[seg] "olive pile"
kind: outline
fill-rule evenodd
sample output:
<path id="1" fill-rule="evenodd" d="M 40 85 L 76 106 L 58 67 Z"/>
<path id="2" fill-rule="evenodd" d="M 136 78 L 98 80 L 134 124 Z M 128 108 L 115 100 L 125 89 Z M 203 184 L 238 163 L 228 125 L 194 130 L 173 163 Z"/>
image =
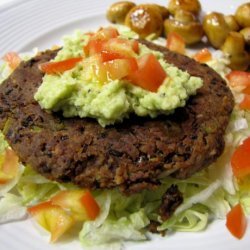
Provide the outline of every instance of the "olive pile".
<path id="1" fill-rule="evenodd" d="M 182 37 L 187 45 L 191 45 L 201 41 L 205 34 L 210 44 L 215 48 L 219 49 L 228 54 L 230 58 L 230 68 L 237 70 L 246 70 L 250 65 L 250 56 L 249 52 L 250 44 L 250 2 L 239 6 L 234 15 L 223 15 L 222 13 L 212 12 L 204 16 L 202 23 L 199 20 L 201 8 L 199 0 L 170 0 L 168 6 L 166 7 L 156 4 L 144 4 L 136 5 L 135 3 L 127 1 L 116 2 L 110 6 L 107 12 L 107 19 L 113 23 L 124 24 L 129 27 L 138 34 L 141 38 L 145 38 L 153 33 L 156 37 L 161 36 L 166 36 L 171 32 L 176 32 Z"/>

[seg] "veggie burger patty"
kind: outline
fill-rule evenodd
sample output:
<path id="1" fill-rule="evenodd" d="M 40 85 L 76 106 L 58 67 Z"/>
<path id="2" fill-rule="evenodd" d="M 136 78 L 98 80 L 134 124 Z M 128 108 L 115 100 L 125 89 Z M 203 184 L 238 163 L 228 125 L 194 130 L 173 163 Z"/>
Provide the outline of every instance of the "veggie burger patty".
<path id="1" fill-rule="evenodd" d="M 133 193 L 145 189 L 154 188 L 160 184 L 160 178 L 170 175 L 176 178 L 185 179 L 215 161 L 223 151 L 224 145 L 223 136 L 229 120 L 234 104 L 232 93 L 222 78 L 213 70 L 206 65 L 202 65 L 187 57 L 170 51 L 163 47 L 141 40 L 140 42 L 152 49 L 164 53 L 165 60 L 186 71 L 193 76 L 201 77 L 204 83 L 195 96 L 190 97 L 185 107 L 177 109 L 172 116 L 161 116 L 155 119 L 136 117 L 131 117 L 120 124 L 103 128 L 93 119 L 65 118 L 59 113 L 49 113 L 41 109 L 39 105 L 34 99 L 34 95 L 42 81 L 43 74 L 38 68 L 39 64 L 53 59 L 58 51 L 47 51 L 26 62 L 22 62 L 9 78 L 4 81 L 0 87 L 0 126 L 7 140 L 22 162 L 32 167 L 47 178 L 61 182 L 72 182 L 82 187 L 95 188 L 110 188 L 119 187 L 124 193 Z"/>

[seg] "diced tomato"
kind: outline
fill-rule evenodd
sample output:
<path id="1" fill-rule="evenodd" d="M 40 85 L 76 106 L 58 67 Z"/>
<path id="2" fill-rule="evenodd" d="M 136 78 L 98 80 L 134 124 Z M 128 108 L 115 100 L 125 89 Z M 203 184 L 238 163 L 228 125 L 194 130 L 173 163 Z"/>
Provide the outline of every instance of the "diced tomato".
<path id="1" fill-rule="evenodd" d="M 212 58 L 212 54 L 210 52 L 207 48 L 203 48 L 203 49 L 197 52 L 193 57 L 195 60 L 201 63 L 205 63 L 211 60 Z"/>
<path id="2" fill-rule="evenodd" d="M 107 41 L 107 42 L 104 46 L 104 50 L 111 52 L 115 52 L 123 55 L 127 57 L 133 57 L 137 55 L 135 54 L 139 52 L 139 46 L 137 41 L 133 40 L 129 40 L 121 38 L 114 38 Z"/>
<path id="3" fill-rule="evenodd" d="M 72 58 L 61 61 L 55 62 L 49 62 L 43 63 L 39 65 L 39 69 L 43 72 L 47 74 L 55 74 L 62 73 L 75 67 L 78 62 L 82 61 L 82 58 L 80 57 L 76 58 Z"/>
<path id="4" fill-rule="evenodd" d="M 98 32 L 95 34 L 95 38 L 98 39 L 102 39 L 107 40 L 113 38 L 115 38 L 119 36 L 119 33 L 117 29 L 112 27 L 109 27 L 105 28 L 100 28 Z"/>
<path id="5" fill-rule="evenodd" d="M 101 28 L 98 32 L 91 36 L 91 37 L 88 43 L 83 49 L 86 56 L 90 56 L 101 52 L 104 48 L 105 43 L 109 40 L 111 39 L 115 39 L 119 35 L 118 30 L 112 27 L 107 27 L 109 28 Z"/>
<path id="6" fill-rule="evenodd" d="M 83 48 L 84 50 L 85 55 L 87 56 L 91 56 L 99 53 L 103 50 L 104 50 L 104 46 L 106 42 L 106 40 L 95 39 L 93 40 L 89 40 L 88 44 Z"/>
<path id="7" fill-rule="evenodd" d="M 234 176 L 240 179 L 247 177 L 250 173 L 250 137 L 243 141 L 243 142 L 235 151 L 231 159 L 232 171 L 233 169 Z"/>
<path id="8" fill-rule="evenodd" d="M 44 202 L 29 208 L 28 207 L 28 211 L 31 215 L 36 220 L 38 224 L 51 233 L 51 242 L 54 242 L 59 238 L 67 231 L 72 227 L 74 223 L 74 219 L 63 210 L 60 206 L 53 204 L 49 201 L 50 202 Z"/>
<path id="9" fill-rule="evenodd" d="M 94 220 L 99 214 L 100 210 L 99 206 L 92 195 L 88 190 L 71 190 L 69 191 L 62 191 L 60 192 L 55 196 L 51 198 L 52 203 L 70 211 L 72 214 L 73 218 L 80 221 L 89 220 Z"/>
<path id="10" fill-rule="evenodd" d="M 117 79 L 121 79 L 131 74 L 138 69 L 138 67 L 137 62 L 135 58 L 128 58 L 126 59 L 118 59 L 110 61 L 104 63 L 104 66 L 108 74 L 108 77 L 113 80 Z"/>
<path id="11" fill-rule="evenodd" d="M 103 83 L 107 82 L 107 73 L 103 64 L 100 54 L 95 54 L 95 55 L 85 58 L 82 63 L 83 71 L 84 76 L 85 80 L 90 81 L 99 81 L 97 82 Z"/>
<path id="12" fill-rule="evenodd" d="M 233 87 L 241 86 L 244 87 L 250 87 L 250 73 L 242 71 L 232 71 L 225 77 L 228 79 L 229 83 L 230 86 Z"/>
<path id="13" fill-rule="evenodd" d="M 91 220 L 95 220 L 97 216 L 98 216 L 100 212 L 100 208 L 98 204 L 90 192 L 90 191 L 87 190 L 83 195 L 81 198 L 81 202 L 84 206 L 89 219 Z"/>
<path id="14" fill-rule="evenodd" d="M 103 83 L 107 82 L 108 81 L 108 77 L 106 68 L 104 64 L 102 63 L 97 63 L 93 65 L 92 66 L 92 70 L 95 77 L 98 81 L 98 82 Z"/>
<path id="15" fill-rule="evenodd" d="M 2 184 L 6 184 L 17 176 L 19 163 L 18 161 L 18 157 L 13 150 L 9 149 L 6 149 L 5 153 L 3 156 L 2 163 L 0 167 L 0 185 Z"/>
<path id="16" fill-rule="evenodd" d="M 155 56 L 152 54 L 147 54 L 138 59 L 138 67 L 139 67 L 137 71 L 135 71 L 128 76 L 128 78 L 132 83 L 152 92 L 156 92 L 159 87 L 163 82 L 167 75 Z"/>
<path id="17" fill-rule="evenodd" d="M 137 54 L 139 53 L 139 42 L 135 40 L 130 40 L 130 43 L 131 41 L 133 51 Z"/>
<path id="18" fill-rule="evenodd" d="M 243 210 L 240 204 L 237 205 L 231 209 L 231 211 L 227 214 L 226 225 L 231 234 L 237 238 L 240 239 L 244 236 L 247 226 L 247 220 Z"/>
<path id="19" fill-rule="evenodd" d="M 169 50 L 172 51 L 182 54 L 185 54 L 185 42 L 183 38 L 181 36 L 174 32 L 172 32 L 168 34 L 167 39 L 167 43 L 166 45 Z"/>
<path id="20" fill-rule="evenodd" d="M 8 52 L 8 53 L 4 55 L 3 60 L 7 62 L 10 68 L 13 70 L 17 68 L 21 62 L 21 59 L 19 55 L 15 52 Z"/>
<path id="21" fill-rule="evenodd" d="M 249 86 L 245 88 L 242 92 L 245 94 L 250 95 L 250 84 Z"/>
<path id="22" fill-rule="evenodd" d="M 102 62 L 113 61 L 111 60 L 120 59 L 124 59 L 127 57 L 121 54 L 116 52 L 111 52 L 107 51 L 103 50 L 105 51 L 101 51 L 101 58 Z"/>
<path id="23" fill-rule="evenodd" d="M 250 95 L 245 95 L 243 100 L 240 104 L 239 106 L 241 108 L 239 109 L 250 110 Z"/>

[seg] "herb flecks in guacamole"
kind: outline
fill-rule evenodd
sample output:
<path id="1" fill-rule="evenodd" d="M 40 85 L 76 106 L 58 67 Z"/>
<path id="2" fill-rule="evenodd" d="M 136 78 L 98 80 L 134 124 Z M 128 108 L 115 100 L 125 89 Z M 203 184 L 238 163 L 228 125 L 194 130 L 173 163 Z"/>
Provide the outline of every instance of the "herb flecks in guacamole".
<path id="1" fill-rule="evenodd" d="M 54 75 L 45 75 L 42 83 L 34 97 L 44 109 L 55 111 L 62 111 L 65 117 L 72 117 L 74 116 L 95 118 L 102 127 L 119 122 L 128 117 L 130 113 L 134 113 L 140 116 L 149 116 L 153 118 L 161 114 L 168 114 L 174 111 L 178 107 L 185 106 L 186 102 L 190 95 L 195 94 L 197 89 L 202 86 L 202 79 L 191 76 L 187 73 L 165 62 L 162 53 L 150 50 L 145 46 L 140 44 L 138 58 L 151 52 L 155 55 L 168 76 L 158 89 L 157 92 L 151 92 L 132 84 L 127 80 L 112 80 L 104 84 L 99 81 L 94 73 L 92 59 L 88 58 L 77 64 L 73 69 L 66 71 L 62 74 Z M 59 51 L 55 61 L 60 61 L 69 58 L 83 56 L 83 46 L 87 44 L 89 37 L 78 31 L 73 36 L 65 37 L 63 49 Z M 126 29 L 124 33 L 119 30 L 120 35 L 125 34 L 131 37 L 132 35 Z"/>

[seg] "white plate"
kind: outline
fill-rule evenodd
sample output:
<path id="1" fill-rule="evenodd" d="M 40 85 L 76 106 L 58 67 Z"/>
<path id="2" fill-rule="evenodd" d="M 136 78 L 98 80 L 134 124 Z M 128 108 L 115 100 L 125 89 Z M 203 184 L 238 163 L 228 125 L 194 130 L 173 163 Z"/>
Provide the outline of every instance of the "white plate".
<path id="1" fill-rule="evenodd" d="M 0 10 L 0 58 L 5 53 L 12 50 L 21 52 L 33 50 L 32 48 L 37 47 L 42 50 L 50 47 L 58 42 L 63 35 L 71 33 L 77 28 L 86 29 L 93 29 L 107 24 L 104 13 L 107 8 L 114 0 L 76 0 L 72 1 L 66 0 L 16 0 L 13 4 L 4 5 Z M 209 225 L 205 232 L 193 233 L 178 233 L 164 237 L 156 236 L 151 241 L 140 243 L 130 243 L 126 244 L 126 249 L 137 250 L 158 249 L 156 250 L 171 249 L 200 249 L 205 250 L 218 249 L 223 250 L 238 249 L 245 250 L 249 249 L 250 243 L 250 231 L 249 228 L 243 240 L 237 240 L 230 235 L 225 226 L 225 221 L 217 221 Z M 77 239 L 69 239 L 64 242 L 52 245 L 48 245 L 48 237 L 41 235 L 34 227 L 34 225 L 30 220 L 0 226 L 0 250 L 52 250 L 56 249 L 61 250 L 71 249 L 78 250 L 82 249 Z M 216 10 L 228 14 L 233 13 L 236 7 L 242 3 L 247 2 L 246 0 L 201 0 L 202 6 L 204 11 L 211 11 Z M 168 1 L 162 0 L 139 0 L 135 2 L 155 2 L 163 5 Z"/>

